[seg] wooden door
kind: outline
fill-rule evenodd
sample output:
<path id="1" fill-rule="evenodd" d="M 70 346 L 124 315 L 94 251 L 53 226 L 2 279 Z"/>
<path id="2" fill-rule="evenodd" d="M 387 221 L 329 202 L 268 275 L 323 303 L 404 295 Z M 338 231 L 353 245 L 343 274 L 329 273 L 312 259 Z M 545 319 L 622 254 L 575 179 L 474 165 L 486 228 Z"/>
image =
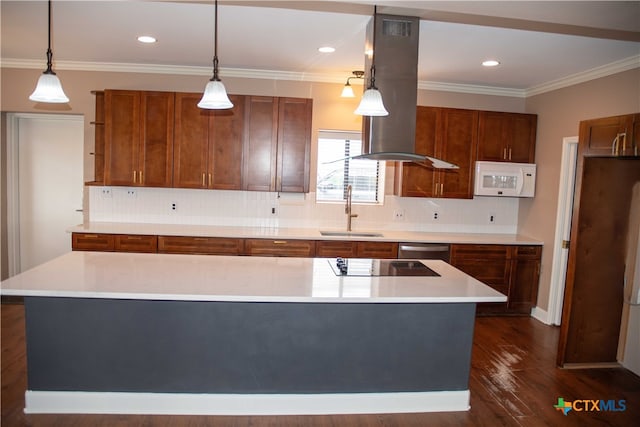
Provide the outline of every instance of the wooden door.
<path id="1" fill-rule="evenodd" d="M 412 162 L 407 162 L 403 163 L 396 163 L 396 187 L 394 193 L 404 197 L 435 197 L 435 176 L 437 172 L 431 167 L 426 165 Z M 424 155 L 435 156 L 436 148 L 437 128 L 438 120 L 441 108 L 432 107 L 418 106 L 416 112 L 416 130 L 415 153 Z"/>
<path id="2" fill-rule="evenodd" d="M 209 165 L 207 173 L 208 188 L 232 190 L 238 190 L 242 189 L 243 148 L 245 97 L 238 95 L 228 95 L 234 105 L 233 109 L 217 110 L 212 110 L 209 128 Z"/>
<path id="3" fill-rule="evenodd" d="M 537 115 L 525 114 L 509 113 L 509 122 L 507 138 L 508 148 L 508 159 L 511 162 L 526 163 L 534 163 L 535 159 L 535 145 L 536 139 Z"/>
<path id="4" fill-rule="evenodd" d="M 171 92 L 141 92 L 141 131 L 139 149 L 139 172 L 137 185 L 157 187 L 171 187 L 173 178 L 173 153 L 174 119 L 175 93 Z"/>
<path id="5" fill-rule="evenodd" d="M 243 170 L 242 189 L 252 191 L 275 191 L 277 135 L 277 124 L 278 114 L 277 97 L 247 96 L 245 106 L 245 120 L 243 154 Z"/>
<path id="6" fill-rule="evenodd" d="M 184 188 L 207 188 L 209 130 L 209 118 L 211 114 L 210 110 L 200 109 L 197 104 L 202 97 L 201 93 L 177 93 L 175 101 L 174 158 L 174 167 L 173 186 Z"/>
<path id="7" fill-rule="evenodd" d="M 105 185 L 133 185 L 137 184 L 138 163 L 140 135 L 140 91 L 105 90 L 105 160 L 104 177 Z"/>
<path id="8" fill-rule="evenodd" d="M 312 100 L 300 98 L 279 98 L 278 105 L 277 168 L 276 191 L 289 192 L 309 192 L 310 143 L 312 110 Z"/>
<path id="9" fill-rule="evenodd" d="M 582 157 L 578 161 L 576 188 L 570 247 L 557 361 L 558 365 L 616 363 L 623 300 L 625 249 L 625 238 L 627 234 L 632 188 L 640 179 L 640 159 L 629 159 L 610 157 Z M 606 144 L 597 145 L 597 141 L 606 142 L 609 135 L 594 139 L 595 134 L 604 135 L 616 126 L 617 121 L 613 120 L 605 126 L 594 127 L 589 123 L 582 123 L 581 130 L 587 132 L 586 137 L 580 134 L 580 143 L 585 150 L 591 149 L 606 148 Z"/>
<path id="10" fill-rule="evenodd" d="M 473 110 L 451 109 L 442 109 L 442 117 L 439 131 L 441 135 L 441 142 L 435 156 L 447 161 L 456 164 L 460 169 L 443 170 L 439 171 L 440 192 L 438 197 L 455 198 L 473 198 L 473 181 L 477 143 L 478 112 Z"/>

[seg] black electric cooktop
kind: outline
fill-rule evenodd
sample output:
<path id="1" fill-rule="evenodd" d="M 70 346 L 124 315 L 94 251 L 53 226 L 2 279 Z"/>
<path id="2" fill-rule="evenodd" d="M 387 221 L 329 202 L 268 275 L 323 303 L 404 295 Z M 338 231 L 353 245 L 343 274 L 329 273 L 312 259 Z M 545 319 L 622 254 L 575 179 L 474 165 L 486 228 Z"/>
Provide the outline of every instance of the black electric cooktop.
<path id="1" fill-rule="evenodd" d="M 439 277 L 440 275 L 419 261 L 415 260 L 393 260 L 346 258 L 328 259 L 331 268 L 337 276 L 361 276 L 365 277 L 380 276 L 435 276 Z"/>

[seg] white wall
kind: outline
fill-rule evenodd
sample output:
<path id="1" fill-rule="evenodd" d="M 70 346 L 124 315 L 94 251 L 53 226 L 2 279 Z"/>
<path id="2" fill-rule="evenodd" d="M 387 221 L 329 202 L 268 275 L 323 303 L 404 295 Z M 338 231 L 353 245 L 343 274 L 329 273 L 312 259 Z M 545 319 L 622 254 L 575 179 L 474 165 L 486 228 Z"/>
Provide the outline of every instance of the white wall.
<path id="1" fill-rule="evenodd" d="M 301 194 L 235 191 L 89 186 L 89 214 L 87 220 L 94 222 L 111 222 L 251 226 L 255 227 L 346 228 L 344 205 L 340 203 L 315 203 L 315 193 Z M 352 221 L 354 230 L 394 230 L 448 232 L 515 233 L 517 228 L 518 209 L 519 199 L 507 198 L 481 197 L 473 200 L 460 200 L 386 197 L 383 206 L 354 205 L 352 210 L 360 216 Z M 399 221 L 394 219 L 395 211 L 403 211 L 404 219 Z M 495 215 L 494 223 L 489 223 L 489 215 Z M 438 212 L 438 220 L 433 219 L 434 210 Z M 176 210 L 171 209 L 175 202 Z M 272 214 L 273 207 L 276 213 Z"/>

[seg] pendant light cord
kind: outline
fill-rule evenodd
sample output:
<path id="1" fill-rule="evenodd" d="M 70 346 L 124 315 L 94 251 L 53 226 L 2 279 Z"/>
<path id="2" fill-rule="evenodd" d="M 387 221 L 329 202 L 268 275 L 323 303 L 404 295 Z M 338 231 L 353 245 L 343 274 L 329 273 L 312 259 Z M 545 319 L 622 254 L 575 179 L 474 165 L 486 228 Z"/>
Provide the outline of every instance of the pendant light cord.
<path id="1" fill-rule="evenodd" d="M 377 12 L 377 7 L 378 6 L 374 5 L 374 17 L 373 24 L 372 47 L 372 55 L 370 73 L 370 84 L 369 89 L 377 89 L 375 85 L 375 54 L 376 28 L 377 18 L 376 20 Z"/>
<path id="2" fill-rule="evenodd" d="M 43 74 L 50 74 L 55 75 L 52 69 L 52 55 L 53 55 L 51 47 L 51 17 L 52 1 L 50 0 L 48 2 L 48 48 L 46 53 L 47 59 L 47 68 Z"/>
<path id="3" fill-rule="evenodd" d="M 218 27 L 218 0 L 215 0 L 214 25 L 214 47 L 213 70 L 213 76 L 211 81 L 220 81 L 218 74 L 218 58 L 217 53 L 218 43 L 217 39 Z"/>

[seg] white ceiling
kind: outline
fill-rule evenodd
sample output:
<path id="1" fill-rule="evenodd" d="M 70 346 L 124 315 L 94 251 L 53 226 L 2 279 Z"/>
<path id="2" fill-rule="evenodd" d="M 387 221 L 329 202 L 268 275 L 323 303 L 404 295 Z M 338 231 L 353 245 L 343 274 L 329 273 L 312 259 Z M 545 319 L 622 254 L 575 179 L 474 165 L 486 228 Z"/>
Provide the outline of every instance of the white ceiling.
<path id="1" fill-rule="evenodd" d="M 377 1 L 378 12 L 421 17 L 419 59 L 419 78 L 421 85 L 438 85 L 474 91 L 501 90 L 524 93 L 578 79 L 587 79 L 640 66 L 640 1 L 520 1 L 500 2 L 470 1 Z M 373 12 L 374 1 L 221 1 L 219 7 L 219 55 L 222 77 L 247 75 L 302 80 L 341 81 L 364 66 L 364 30 Z M 70 1 L 54 0 L 53 5 L 53 46 L 55 70 L 76 69 L 134 70 L 209 75 L 213 53 L 213 1 Z M 44 68 L 47 37 L 47 2 L 1 0 L 1 58 L 3 67 Z M 143 33 L 157 37 L 158 44 L 141 45 L 135 38 Z M 500 59 L 501 66 L 489 69 L 480 66 L 481 61 L 488 58 Z M 337 49 L 334 54 L 320 54 L 316 48 L 330 44 Z"/>

